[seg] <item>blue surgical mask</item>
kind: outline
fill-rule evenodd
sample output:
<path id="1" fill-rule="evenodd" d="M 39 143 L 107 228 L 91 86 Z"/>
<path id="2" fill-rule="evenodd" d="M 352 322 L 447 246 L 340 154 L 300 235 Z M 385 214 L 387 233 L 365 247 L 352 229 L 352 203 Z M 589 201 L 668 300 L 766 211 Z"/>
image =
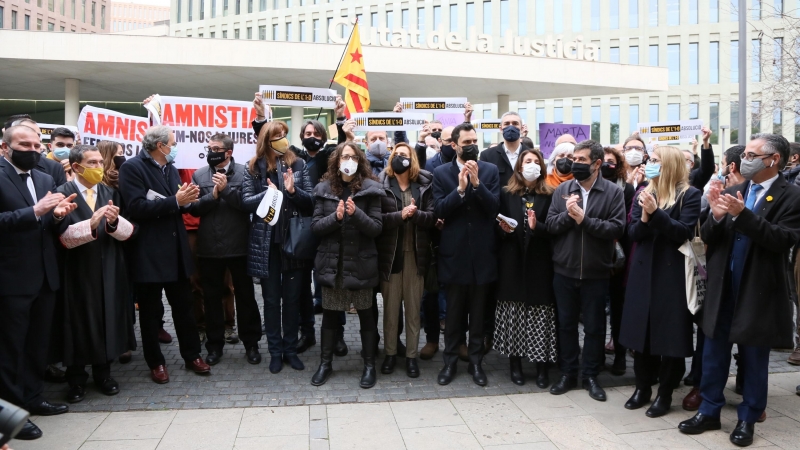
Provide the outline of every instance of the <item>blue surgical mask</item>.
<path id="1" fill-rule="evenodd" d="M 177 143 L 170 147 L 170 151 L 169 154 L 164 155 L 166 159 L 167 164 L 174 162 L 178 154 L 178 152 Z"/>
<path id="2" fill-rule="evenodd" d="M 648 179 L 652 179 L 657 177 L 660 175 L 661 167 L 661 163 L 648 163 L 645 167 L 645 177 Z"/>
<path id="3" fill-rule="evenodd" d="M 57 148 L 53 150 L 53 153 L 56 159 L 60 161 L 66 159 L 68 159 L 70 154 L 71 149 L 67 148 Z"/>

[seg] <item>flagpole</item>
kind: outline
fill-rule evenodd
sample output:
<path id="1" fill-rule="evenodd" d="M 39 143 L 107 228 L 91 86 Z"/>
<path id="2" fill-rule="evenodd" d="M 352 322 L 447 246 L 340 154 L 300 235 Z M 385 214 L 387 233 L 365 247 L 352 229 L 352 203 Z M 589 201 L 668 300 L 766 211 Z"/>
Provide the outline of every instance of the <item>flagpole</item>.
<path id="1" fill-rule="evenodd" d="M 347 51 L 348 46 L 356 27 L 358 26 L 358 17 L 356 17 L 356 21 L 351 31 L 351 35 L 349 37 L 344 50 L 337 65 L 334 75 L 335 76 Z M 323 107 L 320 107 L 316 120 L 318 120 L 321 114 Z M 333 83 L 335 79 L 331 78 L 328 90 L 331 88 Z M 337 119 L 339 118 L 334 118 Z"/>

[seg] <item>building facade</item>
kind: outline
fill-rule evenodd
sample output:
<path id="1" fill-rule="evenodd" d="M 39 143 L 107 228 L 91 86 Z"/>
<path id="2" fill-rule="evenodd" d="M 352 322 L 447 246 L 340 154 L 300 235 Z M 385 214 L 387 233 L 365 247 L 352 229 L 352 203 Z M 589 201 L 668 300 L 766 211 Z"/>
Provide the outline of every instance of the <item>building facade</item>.
<path id="1" fill-rule="evenodd" d="M 69 32 L 92 33 L 104 33 L 109 31 L 108 22 L 109 17 L 107 6 L 111 3 L 107 0 L 0 0 L 0 29 Z"/>
<path id="2" fill-rule="evenodd" d="M 738 10 L 726 0 L 437 0 L 418 1 L 352 0 L 337 2 L 326 0 L 172 0 L 172 35 L 208 38 L 334 42 L 346 40 L 350 27 L 339 18 L 358 19 L 364 44 L 408 46 L 432 44 L 426 39 L 436 31 L 459 38 L 484 34 L 492 37 L 496 46 L 488 51 L 502 52 L 502 42 L 513 42 L 515 51 L 525 54 L 528 42 L 542 42 L 550 54 L 548 41 L 579 42 L 597 47 L 596 59 L 612 63 L 668 67 L 670 90 L 659 94 L 543 99 L 526 99 L 515 96 L 513 86 L 509 86 L 510 109 L 518 111 L 534 131 L 540 122 L 592 124 L 592 136 L 605 144 L 618 144 L 637 128 L 637 123 L 664 120 L 701 119 L 714 131 L 712 142 L 725 146 L 738 137 L 738 113 L 748 114 L 746 136 L 754 132 L 780 132 L 791 141 L 800 140 L 800 118 L 793 114 L 796 109 L 762 94 L 764 65 L 776 66 L 780 50 L 771 48 L 791 20 L 775 16 L 781 13 L 794 16 L 800 7 L 800 0 L 748 0 L 748 35 L 744 39 L 748 52 L 748 104 L 741 108 L 738 103 Z M 502 113 L 495 104 L 476 105 L 476 118 L 495 118 Z M 406 36 L 393 42 L 380 29 L 405 30 Z M 520 60 L 536 71 L 535 58 Z M 445 46 L 444 51 L 462 51 Z"/>
<path id="3" fill-rule="evenodd" d="M 111 21 L 110 26 L 112 32 L 119 32 L 135 30 L 151 27 L 157 22 L 168 21 L 170 16 L 170 6 L 165 6 L 147 5 L 128 2 L 115 2 L 111 1 Z"/>

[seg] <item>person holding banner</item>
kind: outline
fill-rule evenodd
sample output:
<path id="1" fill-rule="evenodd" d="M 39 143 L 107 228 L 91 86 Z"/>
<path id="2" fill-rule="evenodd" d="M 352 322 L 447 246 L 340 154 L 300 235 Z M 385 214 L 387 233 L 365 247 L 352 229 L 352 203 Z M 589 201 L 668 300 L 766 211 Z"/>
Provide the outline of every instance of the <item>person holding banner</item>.
<path id="1" fill-rule="evenodd" d="M 189 277 L 193 271 L 192 259 L 182 215 L 188 205 L 198 200 L 199 187 L 191 184 L 180 184 L 180 177 L 173 163 L 178 153 L 174 132 L 167 126 L 153 126 L 146 131 L 142 141 L 142 149 L 137 156 L 129 159 L 120 167 L 119 182 L 122 200 L 131 220 L 139 225 L 138 237 L 132 241 L 129 263 L 134 267 L 132 273 L 138 303 L 143 353 L 154 382 L 161 384 L 169 382 L 169 376 L 158 339 L 163 311 L 162 296 L 163 290 L 172 309 L 173 322 L 179 339 L 180 353 L 188 369 L 198 374 L 210 373 L 210 367 L 200 356 L 200 343 L 192 310 L 193 302 Z"/>
<path id="2" fill-rule="evenodd" d="M 304 287 L 304 271 L 310 267 L 310 260 L 294 259 L 284 252 L 284 241 L 289 238 L 288 224 L 293 216 L 311 216 L 313 209 L 312 189 L 304 161 L 289 150 L 288 127 L 282 120 L 268 123 L 260 129 L 255 155 L 248 163 L 242 187 L 242 205 L 244 210 L 252 213 L 247 261 L 247 274 L 252 277 L 260 278 L 264 305 L 264 322 L 271 359 L 269 369 L 272 374 L 282 371 L 284 361 L 296 370 L 304 370 L 304 365 L 297 355 L 297 345 L 299 325 L 299 305 Z M 274 208 L 277 221 L 270 223 L 274 218 L 263 218 L 257 213 L 260 204 L 279 194 L 283 197 L 282 203 Z"/>
<path id="3" fill-rule="evenodd" d="M 384 300 L 384 346 L 386 354 L 381 370 L 382 374 L 390 374 L 394 371 L 398 346 L 399 313 L 405 308 L 405 318 L 407 343 L 405 355 L 407 376 L 417 378 L 420 374 L 417 360 L 420 328 L 420 306 L 424 285 L 424 277 L 428 269 L 430 240 L 429 231 L 435 223 L 431 186 L 433 178 L 432 174 L 419 168 L 416 152 L 407 144 L 402 142 L 395 146 L 389 158 L 389 165 L 378 178 L 387 194 L 382 198 L 383 208 L 383 229 L 378 241 L 381 276 L 381 290 Z"/>
<path id="4" fill-rule="evenodd" d="M 625 405 L 626 409 L 639 409 L 649 402 L 652 394 L 651 386 L 658 380 L 658 394 L 645 414 L 652 418 L 663 416 L 670 411 L 673 390 L 679 385 L 685 371 L 684 359 L 693 354 L 693 327 L 692 314 L 687 307 L 685 257 L 678 249 L 685 242 L 693 238 L 700 213 L 701 191 L 689 185 L 687 166 L 681 151 L 674 147 L 660 146 L 650 157 L 645 169 L 649 182 L 646 188 L 638 193 L 631 210 L 631 220 L 628 226 L 628 238 L 637 245 L 632 255 L 618 343 L 634 351 L 634 370 L 636 378 L 636 389 Z"/>
<path id="5" fill-rule="evenodd" d="M 509 357 L 511 381 L 518 385 L 525 383 L 522 367 L 522 357 L 536 363 L 537 374 L 536 385 L 544 390 L 549 384 L 547 363 L 555 363 L 557 358 L 555 311 L 555 298 L 553 287 L 552 242 L 545 221 L 552 199 L 553 188 L 546 184 L 546 168 L 543 155 L 536 149 L 523 149 L 518 156 L 512 177 L 502 191 L 500 198 L 500 214 L 516 221 L 518 226 L 512 228 L 508 222 L 499 219 L 499 250 L 497 291 L 492 293 L 497 300 L 495 348 Z"/>
<path id="6" fill-rule="evenodd" d="M 382 229 L 381 197 L 385 195 L 383 187 L 373 177 L 365 156 L 355 143 L 348 142 L 339 145 L 331 156 L 325 178 L 314 188 L 315 206 L 311 229 L 321 240 L 315 260 L 315 270 L 319 275 L 322 287 L 323 315 L 321 335 L 321 364 L 311 380 L 312 385 L 319 386 L 325 383 L 332 373 L 332 359 L 339 326 L 339 311 L 347 311 L 353 303 L 358 313 L 361 330 L 364 366 L 360 382 L 361 388 L 372 388 L 376 382 L 375 362 L 377 346 L 377 325 L 371 308 L 373 289 L 379 283 L 378 252 L 375 240 L 380 234 Z"/>

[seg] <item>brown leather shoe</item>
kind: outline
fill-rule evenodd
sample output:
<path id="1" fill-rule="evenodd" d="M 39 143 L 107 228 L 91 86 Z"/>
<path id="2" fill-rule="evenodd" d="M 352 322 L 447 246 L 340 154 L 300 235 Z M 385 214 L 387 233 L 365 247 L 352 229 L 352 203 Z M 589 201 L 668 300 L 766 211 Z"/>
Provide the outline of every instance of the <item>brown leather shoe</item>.
<path id="1" fill-rule="evenodd" d="M 459 346 L 458 354 L 460 359 L 465 362 L 469 362 L 469 360 L 468 347 L 464 344 L 463 344 Z"/>
<path id="2" fill-rule="evenodd" d="M 159 384 L 164 384 L 169 382 L 169 376 L 167 371 L 165 365 L 160 365 L 155 368 L 151 370 L 151 379 L 155 382 Z"/>
<path id="3" fill-rule="evenodd" d="M 438 343 L 432 343 L 430 342 L 425 344 L 425 345 L 420 352 L 420 358 L 424 360 L 428 360 L 432 359 L 434 355 L 438 352 L 439 348 Z"/>
<path id="4" fill-rule="evenodd" d="M 800 347 L 798 347 L 794 349 L 794 350 L 789 357 L 788 356 L 787 362 L 792 365 L 800 365 Z"/>
<path id="5" fill-rule="evenodd" d="M 683 409 L 687 411 L 697 411 L 702 402 L 702 398 L 700 395 L 699 388 L 694 387 L 687 395 L 683 400 L 682 405 Z"/>
<path id="6" fill-rule="evenodd" d="M 758 423 L 762 423 L 766 421 L 767 418 L 766 411 L 764 411 L 757 421 Z"/>
<path id="7" fill-rule="evenodd" d="M 186 368 L 193 371 L 198 374 L 204 374 L 210 372 L 210 366 L 204 362 L 202 358 L 198 358 L 190 362 L 186 362 Z"/>
<path id="8" fill-rule="evenodd" d="M 131 351 L 127 351 L 119 356 L 119 362 L 122 364 L 127 364 L 131 362 L 132 358 L 132 353 Z"/>

